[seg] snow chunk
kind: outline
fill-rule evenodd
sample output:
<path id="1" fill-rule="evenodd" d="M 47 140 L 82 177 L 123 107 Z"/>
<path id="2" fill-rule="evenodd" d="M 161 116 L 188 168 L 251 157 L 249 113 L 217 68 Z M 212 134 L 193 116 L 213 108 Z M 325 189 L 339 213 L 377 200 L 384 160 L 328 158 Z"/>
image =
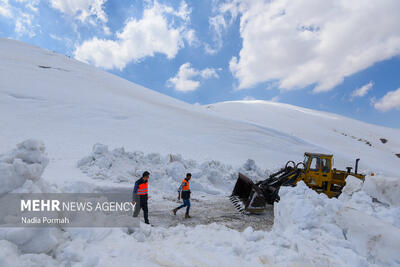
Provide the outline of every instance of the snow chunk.
<path id="1" fill-rule="evenodd" d="M 255 242 L 260 240 L 264 237 L 264 233 L 261 231 L 254 231 L 252 227 L 247 227 L 243 232 L 243 234 L 246 240 L 249 241 L 253 241 Z"/>
<path id="2" fill-rule="evenodd" d="M 339 197 L 339 199 L 343 200 L 347 200 L 351 198 L 352 195 L 356 192 L 362 191 L 361 190 L 363 186 L 363 181 L 357 178 L 352 176 L 348 176 L 346 179 L 346 183 L 343 189 L 342 188 L 342 193 Z"/>
<path id="3" fill-rule="evenodd" d="M 14 266 L 18 267 L 33 266 L 41 266 L 45 267 L 58 266 L 60 265 L 51 257 L 47 255 L 43 254 L 25 254 L 21 255 L 19 250 L 17 246 L 12 243 L 5 240 L 0 240 L 0 247 L 2 248 L 0 251 L 0 266 Z"/>
<path id="4" fill-rule="evenodd" d="M 325 194 L 319 194 L 309 188 L 301 180 L 295 188 L 287 187 L 282 187 L 280 191 L 281 202 L 275 204 L 274 209 L 274 228 L 284 231 L 289 229 L 297 231 L 308 231 L 321 228 L 330 228 L 325 230 L 333 231 L 337 234 L 341 235 L 341 230 L 336 227 L 332 224 L 335 212 L 339 210 L 342 204 L 341 202 L 334 198 L 329 200 Z M 324 223 L 321 222 L 321 218 L 324 218 Z"/>
<path id="5" fill-rule="evenodd" d="M 7 154 L 0 155 L 0 204 L 7 204 L 3 201 L 7 193 L 31 193 L 54 192 L 57 190 L 40 179 L 43 172 L 49 161 L 45 152 L 45 145 L 41 141 L 30 139 L 17 145 L 17 148 Z M 47 253 L 57 246 L 59 239 L 59 230 L 52 228 L 0 228 L 0 242 L 10 242 L 14 244 L 20 253 Z M 39 265 L 45 265 L 40 263 L 40 257 L 25 257 L 28 261 L 32 260 L 34 261 L 39 260 Z M 15 251 L 12 245 L 8 245 L 9 252 Z M 12 218 L 5 218 L 6 221 Z"/>
<path id="6" fill-rule="evenodd" d="M 40 141 L 29 139 L 17 145 L 17 149 L 6 155 L 0 155 L 0 196 L 12 191 L 23 185 L 27 180 L 38 181 L 49 161 L 45 152 L 45 145 Z"/>
<path id="7" fill-rule="evenodd" d="M 96 143 L 93 147 L 92 151 L 93 151 L 94 154 L 106 154 L 108 151 L 108 146 L 98 143 Z"/>
<path id="8" fill-rule="evenodd" d="M 386 223 L 355 209 L 347 208 L 343 208 L 338 214 L 337 220 L 339 225 L 343 228 L 346 238 L 350 241 L 357 252 L 369 260 L 370 262 L 379 266 L 392 266 L 400 264 L 399 247 L 400 249 L 400 229 L 388 223 Z"/>
<path id="9" fill-rule="evenodd" d="M 400 178 L 392 178 L 381 176 L 368 176 L 365 180 L 363 190 L 373 197 L 377 199 L 382 202 L 384 202 L 397 207 L 400 207 Z"/>
<path id="10" fill-rule="evenodd" d="M 54 228 L 5 228 L 0 230 L 0 239 L 5 239 L 17 245 L 21 252 L 28 253 L 47 253 L 51 251 L 55 247 L 56 247 L 59 241 L 58 234 L 59 236 L 59 230 Z"/>
<path id="11" fill-rule="evenodd" d="M 5 240 L 0 240 L 0 245 L 2 249 L 0 251 L 0 266 L 15 266 L 17 261 L 19 261 L 18 258 L 19 254 L 17 246 Z"/>
<path id="12" fill-rule="evenodd" d="M 184 178 L 186 173 L 186 169 L 184 165 L 180 162 L 179 161 L 175 161 L 173 162 L 168 164 L 166 168 L 166 173 L 172 178 L 178 179 L 177 180 L 178 182 L 182 180 L 181 178 Z"/>

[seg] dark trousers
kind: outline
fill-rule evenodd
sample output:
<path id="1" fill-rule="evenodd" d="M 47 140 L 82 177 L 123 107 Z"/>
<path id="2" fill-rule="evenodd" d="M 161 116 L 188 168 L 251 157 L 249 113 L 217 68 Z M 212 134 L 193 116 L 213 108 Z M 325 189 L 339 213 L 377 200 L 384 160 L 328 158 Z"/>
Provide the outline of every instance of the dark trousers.
<path id="1" fill-rule="evenodd" d="M 136 203 L 133 215 L 133 217 L 137 217 L 138 216 L 141 209 L 143 210 L 144 219 L 146 223 L 149 223 L 148 216 L 148 196 L 146 195 L 136 195 Z"/>
<path id="2" fill-rule="evenodd" d="M 186 207 L 186 214 L 189 214 L 190 206 L 190 199 L 183 199 L 183 204 L 181 206 L 177 207 L 178 210 L 184 207 Z"/>

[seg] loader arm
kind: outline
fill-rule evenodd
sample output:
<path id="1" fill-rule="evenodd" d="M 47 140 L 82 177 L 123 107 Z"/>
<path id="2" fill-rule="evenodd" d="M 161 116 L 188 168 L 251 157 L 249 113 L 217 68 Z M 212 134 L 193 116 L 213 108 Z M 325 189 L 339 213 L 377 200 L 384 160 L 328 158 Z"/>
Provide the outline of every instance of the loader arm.
<path id="1" fill-rule="evenodd" d="M 272 174 L 265 180 L 255 183 L 249 178 L 243 174 L 240 173 L 231 196 L 231 200 L 239 211 L 243 211 L 245 210 L 254 213 L 259 213 L 264 211 L 266 204 L 272 204 L 280 201 L 279 192 L 280 186 L 294 186 L 297 182 L 304 170 L 297 167 L 299 166 L 293 163 L 293 167 L 289 165 L 289 161 L 285 167 L 277 172 Z"/>

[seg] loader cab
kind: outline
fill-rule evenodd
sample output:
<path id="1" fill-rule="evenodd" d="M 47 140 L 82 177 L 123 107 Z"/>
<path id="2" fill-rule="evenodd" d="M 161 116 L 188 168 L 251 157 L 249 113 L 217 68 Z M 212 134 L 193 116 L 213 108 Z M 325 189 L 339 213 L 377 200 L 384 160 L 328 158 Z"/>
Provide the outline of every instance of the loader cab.
<path id="1" fill-rule="evenodd" d="M 305 153 L 304 163 L 305 167 L 303 180 L 304 180 L 306 184 L 314 189 L 318 192 L 324 192 L 329 191 L 330 182 L 332 179 L 332 167 L 333 155 L 312 153 Z"/>

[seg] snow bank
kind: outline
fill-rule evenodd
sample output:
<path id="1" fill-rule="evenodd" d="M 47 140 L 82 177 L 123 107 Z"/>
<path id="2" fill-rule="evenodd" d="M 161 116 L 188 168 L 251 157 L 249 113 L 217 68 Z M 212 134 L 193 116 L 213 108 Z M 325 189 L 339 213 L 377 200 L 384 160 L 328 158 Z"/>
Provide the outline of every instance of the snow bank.
<path id="1" fill-rule="evenodd" d="M 255 179 L 259 179 L 266 177 L 267 173 L 256 165 L 254 160 L 249 159 L 241 168 L 233 168 L 233 167 L 214 160 L 199 163 L 193 160 L 184 160 L 180 154 L 161 155 L 156 153 L 145 154 L 139 151 L 132 152 L 128 152 L 123 148 L 117 148 L 110 151 L 106 145 L 100 144 L 95 144 L 90 155 L 83 158 L 77 163 L 78 168 L 92 178 L 119 183 L 131 183 L 140 178 L 143 172 L 147 170 L 151 172 L 151 177 L 150 181 L 152 190 L 155 189 L 164 193 L 172 192 L 175 196 L 178 185 L 188 172 L 192 173 L 191 188 L 195 191 L 216 195 L 231 193 L 234 184 L 238 176 L 239 171 L 244 173 Z"/>
<path id="2" fill-rule="evenodd" d="M 346 181 L 346 185 L 341 196 L 339 198 L 343 203 L 344 201 L 346 207 L 355 208 L 358 210 L 362 211 L 366 214 L 386 223 L 392 224 L 392 225 L 400 229 L 400 208 L 398 188 L 400 188 L 400 178 L 378 176 L 380 177 L 372 176 L 367 176 L 364 183 L 360 184 L 360 182 L 357 178 L 349 177 Z M 353 188 L 352 194 L 348 192 L 350 187 Z"/>
<path id="3" fill-rule="evenodd" d="M 352 248 L 361 256 L 368 260 L 369 263 L 381 266 L 400 266 L 400 260 L 399 250 L 400 246 L 400 229 L 389 223 L 385 222 L 356 209 L 347 207 L 340 210 L 336 219 L 339 226 L 343 229 L 343 233 L 346 238 L 351 244 Z"/>
<path id="4" fill-rule="evenodd" d="M 400 264 L 398 249 L 400 245 L 400 214 L 396 189 L 400 180 L 384 177 L 367 177 L 365 182 L 349 177 L 341 197 L 330 199 L 309 189 L 302 181 L 295 187 L 282 187 L 280 191 L 281 201 L 274 206 L 274 225 L 271 231 L 256 231 L 250 227 L 241 232 L 215 223 L 190 227 L 182 225 L 169 228 L 143 226 L 131 229 L 121 228 L 66 228 L 62 234 L 58 230 L 49 228 L 13 228 L 0 230 L 0 243 L 3 249 L 0 253 L 0 265 L 27 266 L 31 265 L 128 266 L 132 264 L 150 266 L 205 266 L 257 266 L 270 265 L 289 266 L 293 265 L 306 266 L 365 266 L 380 265 L 395 266 Z M 110 150 L 105 145 L 95 144 L 91 154 L 78 162 L 78 167 L 92 178 L 113 183 L 131 186 L 133 181 L 145 170 L 151 170 L 152 195 L 161 196 L 170 190 L 175 195 L 177 185 L 186 172 L 193 172 L 192 189 L 211 194 L 223 194 L 230 193 L 238 171 L 259 179 L 267 176 L 268 172 L 257 167 L 254 161 L 248 160 L 241 168 L 237 169 L 217 161 L 198 162 L 184 159 L 179 155 L 161 155 L 156 153 L 128 152 L 121 148 Z M 29 145 L 25 142 L 9 154 L 1 156 L 2 168 L 7 170 L 7 179 L 25 179 L 23 184 L 8 182 L 7 192 L 32 191 L 42 192 L 47 185 L 39 178 L 48 162 L 43 145 Z M 17 169 L 26 170 L 22 172 L 15 171 L 14 162 L 23 162 Z"/>
<path id="5" fill-rule="evenodd" d="M 139 254 L 146 264 L 194 266 L 206 265 L 237 266 L 247 265 L 256 266 L 266 265 L 335 266 L 359 266 L 382 265 L 394 266 L 400 264 L 400 256 L 397 251 L 400 246 L 400 213 L 397 190 L 400 180 L 384 177 L 367 177 L 364 183 L 358 179 L 349 176 L 341 197 L 331 199 L 310 189 L 301 181 L 296 187 L 282 187 L 280 191 L 281 201 L 274 206 L 274 226 L 270 232 L 255 231 L 249 226 L 243 233 L 217 224 L 201 225 L 192 228 L 181 225 L 167 229 L 158 227 L 137 229 L 130 235 L 123 231 L 115 231 L 103 236 L 102 245 L 96 244 L 90 245 L 89 241 L 75 241 L 65 245 L 65 249 L 73 251 L 70 258 L 60 255 L 63 260 L 76 260 L 105 266 L 114 261 L 105 251 L 100 258 L 94 260 L 86 257 L 85 251 L 106 250 L 107 244 L 122 242 L 118 247 L 116 265 L 123 265 Z M 106 146 L 97 144 L 93 148 L 92 154 L 79 161 L 78 166 L 91 177 L 116 182 L 135 180 L 144 170 L 151 170 L 153 186 L 164 191 L 159 194 L 165 194 L 165 188 L 175 193 L 176 185 L 187 171 L 193 173 L 193 189 L 212 194 L 225 194 L 230 192 L 236 179 L 237 172 L 241 171 L 256 179 L 265 178 L 270 173 L 257 167 L 254 161 L 248 160 L 241 168 L 237 169 L 217 161 L 209 161 L 202 163 L 184 159 L 179 155 L 160 156 L 159 154 L 145 154 L 141 152 L 127 152 L 122 148 L 109 151 Z"/>
<path id="6" fill-rule="evenodd" d="M 1 205 L 8 205 L 3 200 L 7 193 L 31 193 L 56 192 L 56 190 L 45 182 L 40 179 L 42 174 L 46 167 L 49 161 L 45 152 L 45 147 L 42 141 L 30 139 L 16 145 L 18 147 L 9 153 L 0 155 L 0 201 Z M 7 245 L 9 252 L 13 255 L 18 255 L 20 252 L 25 253 L 48 253 L 59 243 L 59 230 L 48 228 L 0 228 L 0 242 Z M 40 262 L 43 257 L 36 256 L 32 258 L 26 257 L 19 257 L 22 259 L 26 258 L 27 261 L 24 260 L 20 262 L 27 262 L 31 260 Z"/>
<path id="7" fill-rule="evenodd" d="M 329 199 L 310 190 L 302 182 L 296 187 L 283 189 L 281 201 L 275 208 L 275 224 L 272 231 L 256 231 L 249 227 L 242 232 L 231 229 L 216 223 L 191 227 L 180 225 L 170 228 L 141 226 L 131 233 L 122 229 L 88 229 L 84 230 L 66 229 L 67 241 L 58 247 L 54 257 L 62 264 L 71 265 L 79 263 L 80 266 L 125 266 L 131 264 L 150 266 L 283 266 L 367 266 L 379 265 L 394 266 L 399 265 L 399 256 L 397 252 L 399 244 L 399 229 L 393 226 L 385 228 L 381 221 L 355 209 L 350 212 L 345 202 L 338 199 Z"/>
<path id="8" fill-rule="evenodd" d="M 315 259 L 314 263 L 325 263 L 325 265 L 350 266 L 366 266 L 367 262 L 364 258 L 359 256 L 352 248 L 350 242 L 346 240 L 342 230 L 336 223 L 335 219 L 343 204 L 337 199 L 328 199 L 324 194 L 318 194 L 310 189 L 301 181 L 296 187 L 292 188 L 285 187 L 280 190 L 281 201 L 274 206 L 274 224 L 272 232 L 283 236 L 290 241 L 290 247 L 296 249 L 300 255 L 308 259 Z"/>
<path id="9" fill-rule="evenodd" d="M 400 264 L 400 256 L 397 251 L 400 246 L 400 227 L 392 222 L 388 221 L 388 217 L 394 218 L 399 210 L 372 200 L 374 199 L 364 191 L 372 185 L 366 183 L 362 184 L 355 178 L 349 178 L 341 196 L 337 199 L 330 199 L 307 188 L 302 181 L 294 188 L 282 188 L 280 192 L 281 200 L 274 208 L 275 221 L 272 231 L 291 238 L 302 253 L 308 253 L 309 246 L 318 248 L 318 253 L 322 255 L 328 255 L 331 263 L 350 266 L 365 266 L 371 264 L 394 266 Z M 368 183 L 373 183 L 373 179 Z"/>

